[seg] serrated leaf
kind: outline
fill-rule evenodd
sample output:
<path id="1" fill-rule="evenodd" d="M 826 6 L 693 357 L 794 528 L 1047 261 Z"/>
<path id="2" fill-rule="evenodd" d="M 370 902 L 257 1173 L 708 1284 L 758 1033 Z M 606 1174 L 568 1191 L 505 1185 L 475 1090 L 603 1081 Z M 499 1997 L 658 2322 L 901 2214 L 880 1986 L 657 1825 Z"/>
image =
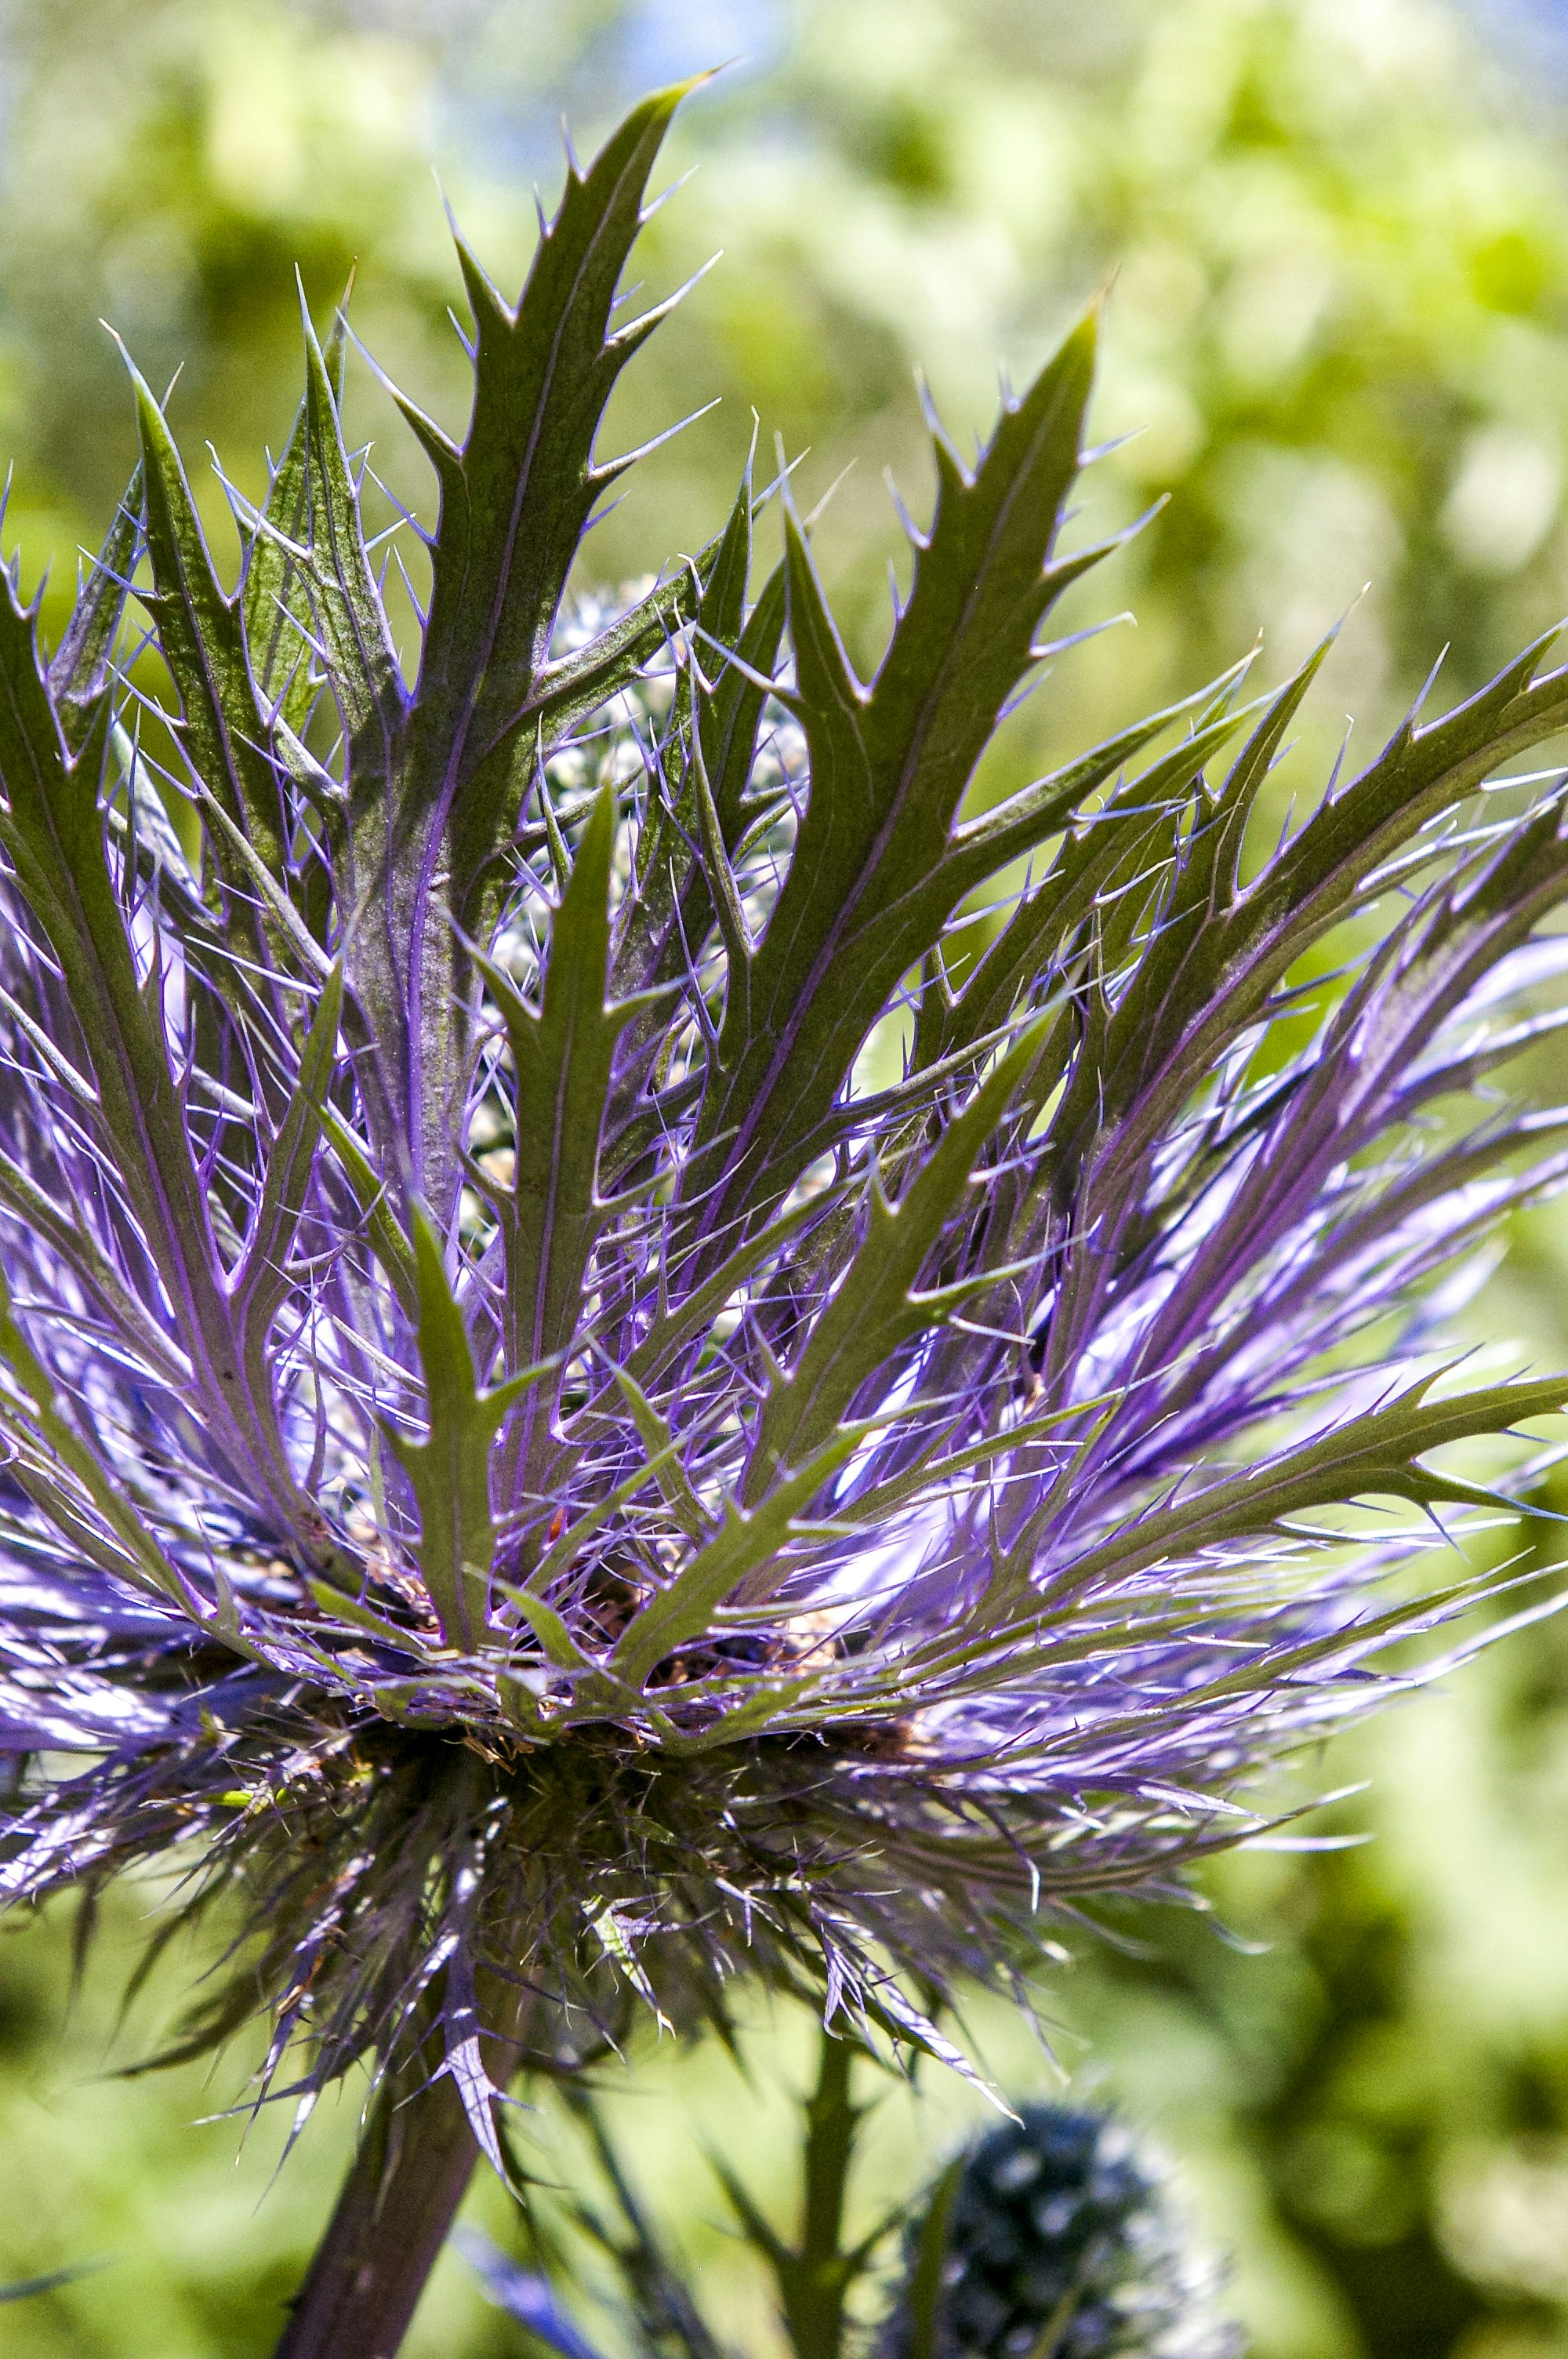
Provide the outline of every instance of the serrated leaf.
<path id="1" fill-rule="evenodd" d="M 218 581 L 177 448 L 152 390 L 126 357 L 135 397 L 146 496 L 146 541 L 154 588 L 144 599 L 157 620 L 160 646 L 180 701 L 183 747 L 192 769 L 273 877 L 285 874 L 282 810 L 276 777 L 263 750 L 266 731 L 251 677 L 238 597 L 224 593 Z M 215 846 L 221 869 L 232 868 L 226 843 Z"/>
<path id="2" fill-rule="evenodd" d="M 425 1389 L 427 1431 L 425 1440 L 416 1442 L 387 1426 L 384 1435 L 408 1479 L 419 1514 L 420 1534 L 415 1555 L 446 1644 L 470 1652 L 488 1630 L 494 1529 L 490 1492 L 492 1443 L 507 1413 L 547 1371 L 543 1365 L 525 1369 L 484 1393 L 479 1389 L 464 1317 L 448 1279 L 438 1240 L 427 1214 L 416 1205 L 413 1221 L 413 1246 L 418 1309 L 416 1337 Z"/>
<path id="3" fill-rule="evenodd" d="M 599 1152 L 617 1040 L 635 1011 L 635 1003 L 609 1007 L 611 870 L 616 826 L 614 790 L 604 788 L 584 829 L 552 923 L 541 1005 L 535 1014 L 503 972 L 486 961 L 481 966 L 503 1018 L 514 1063 L 514 1174 L 511 1190 L 493 1199 L 505 1240 L 504 1336 L 509 1366 L 543 1361 L 564 1348 L 580 1319 L 583 1279 L 594 1242 L 609 1212 L 598 1190 Z M 539 1450 L 547 1444 L 547 1408 L 521 1417 L 512 1446 L 512 1461 L 527 1488 L 540 1488 Z"/>
<path id="4" fill-rule="evenodd" d="M 643 191 L 684 84 L 636 106 L 585 173 L 573 165 L 559 211 L 542 234 L 517 310 L 504 303 L 460 239 L 459 256 L 475 320 L 473 410 L 460 448 L 406 402 L 402 405 L 438 471 L 441 514 L 430 544 L 431 588 L 417 681 L 387 806 L 368 791 L 351 837 L 351 904 L 366 911 L 351 979 L 373 1057 L 372 1123 L 390 1158 L 407 1160 L 409 1182 L 448 1218 L 462 1180 L 454 1140 L 472 1066 L 479 985 L 467 944 L 487 940 L 507 886 L 507 862 L 523 804 L 550 751 L 587 715 L 629 683 L 695 603 L 699 589 L 687 567 L 585 647 L 552 659 L 550 645 L 568 575 L 593 505 L 622 462 L 596 463 L 592 442 L 615 378 L 670 305 L 612 327 L 617 286 L 642 221 Z"/>
<path id="5" fill-rule="evenodd" d="M 417 1317 L 418 1297 L 414 1249 L 393 1208 L 385 1178 L 377 1171 L 365 1147 L 333 1105 L 325 1102 L 319 1110 L 321 1127 L 346 1178 L 376 1259 L 389 1281 L 400 1308 L 411 1321 Z"/>
<path id="6" fill-rule="evenodd" d="M 713 1525 L 680 1461 L 678 1443 L 669 1424 L 623 1368 L 615 1370 L 615 1382 L 632 1414 L 634 1424 L 649 1454 L 649 1472 L 653 1473 L 666 1502 L 687 1537 L 700 1543 L 708 1536 Z"/>
<path id="7" fill-rule="evenodd" d="M 779 1560 L 795 1533 L 797 1522 L 826 1484 L 865 1439 L 861 1429 L 842 1430 L 806 1463 L 785 1473 L 753 1508 L 727 1504 L 719 1530 L 632 1619 L 619 1639 L 610 1660 L 611 1673 L 633 1690 L 640 1690 L 664 1658 L 705 1632 L 716 1610 L 756 1569 Z"/>
<path id="8" fill-rule="evenodd" d="M 241 593 L 243 632 L 252 675 L 261 705 L 296 735 L 305 729 L 314 700 L 313 625 L 300 551 L 309 540 L 309 429 L 306 403 L 301 402 L 284 453 L 273 469 L 266 500 L 245 549 Z M 331 364 L 341 371 L 346 339 L 341 312 L 335 318 L 330 338 Z"/>
<path id="9" fill-rule="evenodd" d="M 698 566 L 704 587 L 692 621 L 676 727 L 666 734 L 665 763 L 671 736 L 678 739 L 673 778 L 665 776 L 641 832 L 637 853 L 640 886 L 633 919 L 617 944 L 617 967 L 626 991 L 683 977 L 690 957 L 708 934 L 715 907 L 707 860 L 697 855 L 699 791 L 709 807 L 711 830 L 727 868 L 752 816 L 743 802 L 755 764 L 759 729 L 784 620 L 784 569 L 776 568 L 750 614 L 746 605 L 755 500 L 748 465 L 722 536 Z"/>
<path id="10" fill-rule="evenodd" d="M 1497 1506 L 1497 1495 L 1459 1478 L 1444 1475 L 1421 1463 L 1426 1452 L 1470 1438 L 1504 1432 L 1522 1419 L 1555 1414 L 1568 1405 L 1568 1379 L 1490 1386 L 1434 1402 L 1427 1398 L 1436 1377 L 1426 1375 L 1383 1407 L 1346 1419 L 1325 1434 L 1131 1518 L 1112 1539 L 1086 1549 L 1074 1561 L 1069 1581 L 1075 1588 L 1110 1574 L 1129 1579 L 1145 1566 L 1274 1529 L 1283 1518 L 1305 1511 L 1385 1494 L 1422 1506 L 1443 1503 Z"/>
<path id="11" fill-rule="evenodd" d="M 243 1263 L 234 1275 L 232 1288 L 237 1321 L 256 1384 L 266 1380 L 264 1357 L 269 1328 L 288 1290 L 287 1259 L 298 1230 L 314 1175 L 327 1090 L 335 1066 L 343 997 L 343 974 L 341 962 L 333 967 L 323 986 L 300 1057 L 297 1079 L 266 1158 L 265 1174 Z"/>
<path id="12" fill-rule="evenodd" d="M 968 1104 L 946 1123 L 938 1139 L 894 1206 L 887 1201 L 874 1167 L 868 1191 L 863 1233 L 830 1301 L 817 1318 L 796 1363 L 772 1390 L 759 1421 L 742 1495 L 749 1502 L 761 1495 L 784 1466 L 796 1464 L 817 1450 L 850 1409 L 861 1385 L 911 1337 L 939 1323 L 941 1308 L 914 1291 L 979 1158 L 1038 1054 L 1046 1027 L 1034 1024 L 977 1088 Z M 946 1299 L 956 1307 L 965 1289 L 949 1288 Z M 975 1282 L 989 1285 L 993 1275 L 987 1270 Z"/>
<path id="13" fill-rule="evenodd" d="M 507 308 L 460 240 L 459 254 L 475 321 L 474 404 L 465 445 L 440 460 L 441 516 L 432 545 L 429 614 L 416 697 L 417 738 L 402 827 L 412 825 L 414 810 L 449 812 L 458 847 L 455 898 L 461 907 L 468 880 L 485 864 L 511 820 L 505 810 L 469 810 L 464 784 L 527 704 L 546 662 L 553 623 L 582 531 L 603 480 L 591 461 L 600 415 L 618 375 L 666 307 L 611 330 L 612 301 L 639 227 L 646 181 L 676 107 L 690 83 L 653 95 L 632 112 L 585 173 L 572 168 L 557 215 L 543 233 L 517 310 Z"/>
<path id="14" fill-rule="evenodd" d="M 338 704 L 350 746 L 350 777 L 355 791 L 385 803 L 394 765 L 394 741 L 407 701 L 385 612 L 364 543 L 358 496 L 345 450 L 330 370 L 307 312 L 304 321 L 307 386 L 304 410 L 310 458 L 307 481 L 309 551 L 307 588 L 329 685 Z"/>
<path id="15" fill-rule="evenodd" d="M 929 538 L 918 548 L 914 584 L 871 688 L 855 679 L 785 490 L 786 586 L 796 685 L 783 697 L 803 724 L 811 755 L 812 792 L 784 884 L 753 960 L 730 981 L 714 1082 L 704 1104 L 693 1175 L 709 1188 L 713 1140 L 733 1133 L 724 1180 L 704 1206 L 704 1221 L 715 1225 L 786 1189 L 816 1148 L 814 1136 L 897 980 L 930 947 L 930 889 L 948 860 L 950 826 L 1000 712 L 1033 663 L 1033 636 L 1059 585 L 1047 560 L 1065 497 L 1077 470 L 1079 429 L 1089 380 L 1092 337 L 1087 328 L 1072 337 L 1020 402 L 1008 408 L 972 476 L 941 437 L 935 440 L 939 498 Z M 937 923 L 965 890 L 954 874 Z"/>
<path id="16" fill-rule="evenodd" d="M 144 497 L 142 467 L 137 463 L 96 560 L 89 565 L 67 628 L 47 670 L 49 689 L 69 750 L 79 751 L 92 724 L 95 706 L 108 685 L 115 639 L 142 543 Z"/>
<path id="17" fill-rule="evenodd" d="M 17 608 L 8 588 L 0 591 L 0 774 L 7 794 L 0 831 L 27 902 L 53 946 L 92 1063 L 100 1123 L 168 1293 L 186 1312 L 181 1339 L 209 1419 L 230 1443 L 259 1501 L 269 1501 L 286 1525 L 297 1521 L 301 1503 L 283 1451 L 270 1398 L 256 1399 L 245 1385 L 207 1196 L 195 1164 L 158 1012 L 137 974 L 115 882 L 109 866 L 97 789 L 103 721 L 75 756 L 68 758 L 39 669 L 31 617 Z"/>

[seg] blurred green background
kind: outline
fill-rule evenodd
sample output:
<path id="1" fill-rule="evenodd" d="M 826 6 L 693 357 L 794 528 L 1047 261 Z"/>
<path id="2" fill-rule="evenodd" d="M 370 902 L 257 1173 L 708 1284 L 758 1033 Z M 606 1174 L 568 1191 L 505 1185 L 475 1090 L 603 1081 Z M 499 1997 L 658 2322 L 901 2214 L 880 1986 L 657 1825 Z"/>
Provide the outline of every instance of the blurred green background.
<path id="1" fill-rule="evenodd" d="M 1113 531 L 1168 495 L 1159 516 L 1082 592 L 1076 621 L 1139 614 L 1063 660 L 995 756 L 1003 771 L 1191 687 L 1255 641 L 1276 676 L 1354 604 L 1294 757 L 1308 792 L 1353 713 L 1368 749 L 1449 647 L 1439 697 L 1459 695 L 1568 607 L 1568 11 L 1426 0 L 11 0 L 0 12 L 0 444 L 16 469 L 5 537 L 58 618 L 80 542 L 95 542 L 130 465 L 133 429 L 108 319 L 152 378 L 181 374 L 170 411 L 192 461 L 210 440 L 234 483 L 254 495 L 293 414 L 298 268 L 319 313 L 357 265 L 354 325 L 381 362 L 439 417 L 461 418 L 465 368 L 445 311 L 460 300 L 440 191 L 502 284 L 519 280 L 533 238 L 533 184 L 557 188 L 562 110 L 585 150 L 640 88 L 728 57 L 739 60 L 681 116 L 669 176 L 697 168 L 647 236 L 647 287 L 662 294 L 722 245 L 725 256 L 630 375 L 611 425 L 637 441 L 719 393 L 722 406 L 651 459 L 589 550 L 611 582 L 698 545 L 726 507 L 752 427 L 800 451 L 808 502 L 842 477 L 818 537 L 854 644 L 868 660 L 886 623 L 886 562 L 902 549 L 881 471 L 920 508 L 927 488 L 914 367 L 958 435 L 987 428 L 1000 366 L 1022 379 L 1085 299 L 1109 288 L 1097 432 L 1116 446 L 1087 478 L 1082 529 Z M 1138 1921 L 1139 1955 L 1089 1946 L 1042 1990 L 1056 2060 L 1078 2085 L 1113 2093 L 1180 2158 L 1195 2211 L 1237 2261 L 1232 2297 L 1260 2359 L 1545 2359 L 1568 2353 L 1568 1633 L 1551 1624 L 1497 1649 L 1308 1767 L 1321 1787 L 1368 1784 L 1319 1823 L 1373 1840 L 1325 1854 L 1260 1853 L 1215 1869 L 1205 1890 L 1233 1939 L 1178 1911 Z M 274 2183 L 282 2125 L 241 2133 L 246 2060 L 127 2080 L 197 1962 L 170 1959 L 122 2026 L 120 1984 L 153 1892 L 121 1897 L 75 1996 L 65 1912 L 0 1939 L 0 2283 L 85 2259 L 105 2266 L 58 2293 L 0 2308 L 5 2359 L 243 2359 L 267 2351 L 351 2137 L 354 2097 L 327 2107 Z M 759 2017 L 745 2080 L 722 2055 L 649 2048 L 615 2114 L 629 2163 L 685 2240 L 717 2320 L 752 2350 L 772 2349 L 766 2296 L 721 2220 L 705 2147 L 733 2154 L 768 2201 L 788 2197 L 782 2093 L 808 2069 L 806 2027 Z M 1568 1213 L 1522 1226 L 1469 1316 L 1512 1367 L 1568 1358 Z M 976 2101 L 934 2078 L 874 2121 L 864 2203 L 932 2171 Z M 409 2347 L 425 2359 L 504 2359 L 525 2343 L 445 2259 Z M 421 468 L 362 366 L 350 405 L 392 490 L 425 501 Z M 974 2018 L 986 2059 L 1016 2091 L 1055 2086 L 1052 2059 L 993 2006 Z M 548 2109 L 518 2124 L 540 2172 L 574 2169 L 566 2127 Z M 1568 1549 L 1543 1524 L 1530 1541 L 1544 1566 Z M 502 2232 L 501 2197 L 481 2187 L 475 2212 Z"/>

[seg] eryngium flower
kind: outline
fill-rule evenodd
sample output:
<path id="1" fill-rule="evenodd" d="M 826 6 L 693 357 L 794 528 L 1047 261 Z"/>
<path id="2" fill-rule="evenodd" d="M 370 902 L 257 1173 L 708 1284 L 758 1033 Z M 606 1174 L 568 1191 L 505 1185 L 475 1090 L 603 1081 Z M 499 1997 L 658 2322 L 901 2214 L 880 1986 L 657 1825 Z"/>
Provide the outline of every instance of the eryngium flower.
<path id="1" fill-rule="evenodd" d="M 1241 2345 L 1214 2306 L 1214 2275 L 1173 2212 L 1161 2173 L 1119 2122 L 1100 2113 L 1037 2104 L 981 2138 L 942 2179 L 909 2241 L 907 2279 L 881 2345 L 888 2359 L 1234 2359 Z"/>
<path id="2" fill-rule="evenodd" d="M 1316 662 L 1255 704 L 1231 677 L 987 807 L 969 791 L 993 729 L 1041 663 L 1049 613 L 1102 551 L 1060 549 L 1090 381 L 1091 325 L 1073 332 L 968 466 L 933 420 L 935 506 L 874 679 L 851 669 L 785 484 L 741 486 L 723 534 L 622 609 L 591 614 L 565 594 L 589 515 L 630 462 L 593 456 L 605 399 L 664 309 L 625 319 L 616 298 L 674 92 L 643 103 L 565 194 L 514 310 L 460 246 L 472 321 L 473 412 L 462 444 L 396 397 L 437 474 L 439 520 L 411 547 L 425 603 L 412 659 L 395 646 L 339 413 L 340 332 L 323 353 L 306 321 L 306 397 L 230 592 L 217 577 L 161 408 L 135 375 L 141 465 L 52 658 L 12 586 L 0 605 L 0 1742 L 24 1762 L 0 1864 L 5 1894 L 32 1897 L 147 1862 L 195 1863 L 189 1906 L 236 1899 L 252 1937 L 191 2031 L 211 2039 L 263 2004 L 308 2093 L 356 2058 L 423 2042 L 492 2152 L 492 2082 L 523 2058 L 569 2062 L 648 2005 L 689 2021 L 750 1972 L 932 2042 L 910 1992 L 1029 1960 L 1052 1913 L 1112 1887 L 1163 1888 L 1175 1864 L 1249 1823 L 1234 1799 L 1255 1768 L 1378 1695 L 1377 1651 L 1426 1614 L 1382 1593 L 1413 1540 L 1348 1538 L 1336 1506 L 1389 1495 L 1424 1510 L 1485 1497 L 1430 1453 L 1558 1407 L 1560 1382 L 1464 1387 L 1421 1329 L 1425 1282 L 1563 1169 L 1556 1120 L 1480 1105 L 1474 1088 L 1545 1019 L 1509 1009 L 1564 963 L 1549 925 L 1568 885 L 1559 786 L 1485 783 L 1568 721 L 1568 678 L 1533 647 L 1483 692 L 1334 785 L 1270 851 L 1252 821 Z M 1298 981 L 1337 929 L 1352 969 L 1325 1008 Z M 784 554 L 752 597 L 752 526 L 770 497 Z"/>

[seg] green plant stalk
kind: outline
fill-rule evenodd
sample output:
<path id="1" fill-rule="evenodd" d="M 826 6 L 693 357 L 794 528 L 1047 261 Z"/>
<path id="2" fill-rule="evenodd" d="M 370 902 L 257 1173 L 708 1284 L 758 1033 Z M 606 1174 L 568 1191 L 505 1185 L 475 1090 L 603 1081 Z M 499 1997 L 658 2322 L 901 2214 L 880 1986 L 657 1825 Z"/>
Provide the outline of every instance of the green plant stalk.
<path id="1" fill-rule="evenodd" d="M 824 2030 L 816 2085 L 806 2107 L 807 2134 L 804 2152 L 801 2245 L 795 2266 L 781 2280 L 788 2330 L 799 2359 L 838 2359 L 843 2338 L 846 2298 L 855 2272 L 855 2256 L 843 2250 L 845 2206 L 860 2110 L 849 2102 L 855 2044 Z"/>
<path id="2" fill-rule="evenodd" d="M 816 2082 L 803 2108 L 806 2115 L 798 2244 L 791 2245 L 777 2233 L 733 2172 L 716 2157 L 713 2163 L 746 2239 L 766 2262 L 777 2288 L 786 2333 L 795 2359 L 840 2359 L 849 2292 L 889 2223 L 847 2250 L 843 2242 L 847 2196 L 860 2123 L 865 2109 L 851 2104 L 850 2088 L 857 2042 L 823 2029 Z"/>

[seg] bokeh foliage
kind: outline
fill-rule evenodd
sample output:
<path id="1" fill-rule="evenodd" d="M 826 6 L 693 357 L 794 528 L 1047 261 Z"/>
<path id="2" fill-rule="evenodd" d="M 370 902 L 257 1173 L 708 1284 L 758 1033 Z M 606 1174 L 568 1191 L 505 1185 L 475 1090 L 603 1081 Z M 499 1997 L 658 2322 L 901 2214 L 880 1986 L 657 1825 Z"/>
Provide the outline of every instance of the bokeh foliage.
<path id="1" fill-rule="evenodd" d="M 1390 721 L 1449 641 L 1444 694 L 1457 694 L 1568 607 L 1568 139 L 1553 103 L 1435 0 L 711 0 L 702 7 L 590 0 L 14 0 L 0 20 L 6 138 L 0 219 L 0 440 L 16 469 L 9 524 L 30 578 L 51 551 L 63 593 L 77 541 L 94 541 L 130 466 L 134 421 L 103 314 L 156 381 L 184 366 L 172 413 L 188 449 L 209 436 L 239 476 L 287 432 L 297 380 L 295 264 L 319 311 L 357 265 L 356 329 L 430 409 L 455 414 L 464 369 L 444 313 L 460 298 L 430 161 L 466 231 L 503 283 L 526 264 L 535 177 L 553 192 L 562 104 L 585 150 L 635 87 L 730 53 L 743 61 L 687 112 L 673 158 L 701 169 L 654 225 L 647 269 L 658 293 L 723 245 L 726 255 L 618 396 L 617 437 L 641 440 L 718 391 L 724 406 L 665 449 L 595 539 L 601 578 L 622 580 L 714 527 L 757 412 L 805 461 L 805 506 L 854 462 L 823 521 L 818 548 L 868 648 L 884 626 L 883 560 L 900 546 L 879 476 L 886 463 L 919 512 L 917 360 L 957 424 L 988 420 L 999 360 L 1022 379 L 1080 302 L 1111 280 L 1099 432 L 1130 433 L 1089 482 L 1096 533 L 1171 498 L 1078 620 L 1125 603 L 1140 618 L 1067 658 L 1018 720 L 1006 763 L 1184 691 L 1263 632 L 1275 677 L 1370 582 L 1304 726 L 1331 741 L 1348 706 L 1363 736 Z M 1333 1756 L 1324 1782 L 1374 1781 L 1329 1822 L 1378 1833 L 1369 1848 L 1236 1861 L 1212 1880 L 1222 1915 L 1270 1951 L 1246 1957 L 1194 1919 L 1136 1927 L 1152 1956 L 1092 1952 L 1045 1995 L 1065 2063 L 1087 2057 L 1187 2159 L 1212 2232 L 1239 2253 L 1238 2300 L 1269 2359 L 1543 2359 L 1568 2347 L 1568 1643 L 1548 1625 Z M 236 2125 L 187 2125 L 243 2093 L 243 2072 L 99 2082 L 113 2031 L 114 1924 L 62 2046 L 70 1959 L 64 1922 L 0 1945 L 0 2154 L 28 2198 L 0 2212 L 0 2281 L 102 2255 L 113 2265 L 55 2295 L 0 2309 L 0 2353 L 187 2359 L 265 2352 L 348 2144 L 349 2119 L 318 2126 L 264 2202 L 277 2133 L 264 2125 L 231 2174 Z M 686 2229 L 724 2323 L 754 2337 L 762 2300 L 719 2233 L 701 2137 L 744 2155 L 754 2185 L 784 2179 L 774 2081 L 806 2069 L 805 2040 L 792 2026 L 758 2043 L 751 2087 L 720 2057 L 665 2055 L 618 2112 L 630 2160 Z M 1470 1314 L 1514 1367 L 1568 1357 L 1568 1214 L 1535 1215 Z M 411 2347 L 462 2359 L 524 2347 L 446 2262 Z M 877 2133 L 870 2205 L 968 2103 L 935 2083 L 918 2117 L 894 2100 Z M 423 497 L 422 470 L 362 370 L 351 399 L 393 490 Z M 1038 2088 L 1049 2074 L 1016 2025 L 978 2026 L 997 2071 Z M 546 2115 L 523 2125 L 543 2169 L 566 2134 Z M 153 2045 L 152 1993 L 115 2055 Z"/>

